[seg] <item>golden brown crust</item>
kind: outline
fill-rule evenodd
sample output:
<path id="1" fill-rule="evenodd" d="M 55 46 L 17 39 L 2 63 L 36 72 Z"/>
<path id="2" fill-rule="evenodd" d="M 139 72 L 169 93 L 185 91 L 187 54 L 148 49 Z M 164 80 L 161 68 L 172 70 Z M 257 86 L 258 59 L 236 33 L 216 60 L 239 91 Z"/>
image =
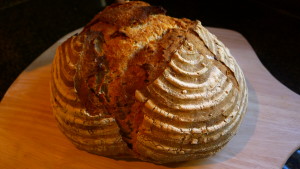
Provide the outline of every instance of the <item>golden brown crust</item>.
<path id="1" fill-rule="evenodd" d="M 207 32 L 198 21 L 194 22 L 187 19 L 180 19 L 164 16 L 165 11 L 159 7 L 153 7 L 146 3 L 138 1 L 133 1 L 111 5 L 98 14 L 84 29 L 80 34 L 75 35 L 59 46 L 53 64 L 51 85 L 53 110 L 63 132 L 77 147 L 96 154 L 115 157 L 124 155 L 135 156 L 141 159 L 157 163 L 161 163 L 190 160 L 209 156 L 220 150 L 229 140 L 236 131 L 245 110 L 247 100 L 245 83 L 240 69 L 221 42 Z"/>
<path id="2" fill-rule="evenodd" d="M 144 2 L 138 1 L 133 1 L 131 2 L 117 3 L 107 7 L 94 18 L 86 27 L 87 28 L 95 23 L 102 22 L 119 27 L 128 26 L 134 26 L 136 25 L 145 23 L 148 18 L 150 15 L 161 14 L 165 14 L 166 12 L 162 7 L 158 7 L 152 6 Z"/>

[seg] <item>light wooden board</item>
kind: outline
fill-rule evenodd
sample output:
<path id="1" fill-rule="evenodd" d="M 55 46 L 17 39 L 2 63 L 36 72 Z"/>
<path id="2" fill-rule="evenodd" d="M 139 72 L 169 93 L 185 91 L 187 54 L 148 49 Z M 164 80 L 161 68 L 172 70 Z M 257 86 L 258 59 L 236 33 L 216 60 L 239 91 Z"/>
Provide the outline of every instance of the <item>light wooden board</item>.
<path id="1" fill-rule="evenodd" d="M 63 38 L 46 51 L 18 77 L 9 89 L 3 99 L 0 105 L 0 168 L 75 168 L 73 169 L 90 168 L 136 168 L 155 169 L 172 168 L 190 169 L 197 168 L 281 168 L 287 159 L 291 154 L 300 144 L 300 96 L 294 93 L 276 80 L 271 75 L 262 65 L 251 47 L 242 35 L 236 32 L 229 30 L 214 28 L 209 28 L 230 50 L 237 60 L 245 74 L 249 90 L 249 104 L 247 113 L 241 125 L 237 135 L 232 139 L 224 149 L 215 156 L 208 159 L 165 165 L 156 165 L 148 162 L 136 161 L 116 160 L 87 153 L 87 152 L 76 149 L 66 137 L 62 134 L 58 128 L 50 107 L 49 92 L 50 65 L 54 55 L 55 49 L 66 37 Z M 75 33 L 71 32 L 67 37 Z"/>

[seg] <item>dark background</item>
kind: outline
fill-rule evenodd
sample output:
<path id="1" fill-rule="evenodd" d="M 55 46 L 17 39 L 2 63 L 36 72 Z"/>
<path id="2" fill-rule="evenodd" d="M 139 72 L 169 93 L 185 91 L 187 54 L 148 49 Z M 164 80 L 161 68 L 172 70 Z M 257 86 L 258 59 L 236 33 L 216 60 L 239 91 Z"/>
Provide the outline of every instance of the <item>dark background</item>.
<path id="1" fill-rule="evenodd" d="M 216 0 L 212 1 L 194 0 L 146 0 L 154 5 L 159 5 L 168 10 L 167 14 L 176 17 L 183 17 L 200 20 L 204 26 L 217 27 L 231 29 L 238 31 L 249 41 L 263 64 L 271 73 L 276 78 L 293 91 L 300 94 L 300 69 L 300 45 L 299 41 L 300 37 L 300 0 L 226 0 L 220 1 Z M 22 71 L 37 57 L 60 38 L 64 35 L 88 23 L 96 13 L 103 9 L 103 5 L 100 0 L 91 0 L 85 1 L 81 0 L 0 0 L 0 100 L 8 88 Z M 114 0 L 106 0 L 107 4 L 111 4 Z"/>

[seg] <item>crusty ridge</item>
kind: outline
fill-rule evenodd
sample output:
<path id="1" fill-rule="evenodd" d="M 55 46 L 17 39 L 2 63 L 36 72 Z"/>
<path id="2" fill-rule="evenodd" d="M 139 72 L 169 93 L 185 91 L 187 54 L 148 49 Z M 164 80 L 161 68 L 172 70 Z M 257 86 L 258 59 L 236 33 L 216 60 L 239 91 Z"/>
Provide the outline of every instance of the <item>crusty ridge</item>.
<path id="1" fill-rule="evenodd" d="M 224 45 L 213 36 L 198 22 L 194 22 L 187 19 L 178 19 L 165 16 L 162 8 L 150 6 L 146 3 L 137 1 L 109 6 L 97 15 L 84 29 L 81 33 L 70 38 L 58 48 L 53 64 L 51 85 L 53 110 L 63 132 L 78 147 L 93 153 L 108 156 L 132 155 L 144 160 L 161 163 L 190 160 L 209 156 L 220 150 L 236 132 L 246 108 L 247 100 L 247 91 L 244 79 L 240 69 Z"/>

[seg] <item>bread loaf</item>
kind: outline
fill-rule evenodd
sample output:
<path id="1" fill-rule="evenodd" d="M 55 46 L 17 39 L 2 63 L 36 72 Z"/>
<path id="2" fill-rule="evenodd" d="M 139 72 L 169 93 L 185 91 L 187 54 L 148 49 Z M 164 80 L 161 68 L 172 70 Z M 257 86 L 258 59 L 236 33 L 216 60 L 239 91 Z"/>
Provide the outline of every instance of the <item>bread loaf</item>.
<path id="1" fill-rule="evenodd" d="M 165 10 L 139 1 L 112 4 L 95 16 L 93 20 L 85 26 L 82 32 L 71 37 L 57 48 L 52 66 L 51 87 L 51 101 L 54 114 L 63 133 L 80 149 L 103 156 L 114 157 L 132 157 L 156 163 L 168 163 L 209 157 L 225 146 L 235 133 L 245 113 L 247 105 L 247 89 L 242 71 L 226 47 L 217 38 L 201 25 L 200 21 L 173 18 L 165 15 Z"/>

